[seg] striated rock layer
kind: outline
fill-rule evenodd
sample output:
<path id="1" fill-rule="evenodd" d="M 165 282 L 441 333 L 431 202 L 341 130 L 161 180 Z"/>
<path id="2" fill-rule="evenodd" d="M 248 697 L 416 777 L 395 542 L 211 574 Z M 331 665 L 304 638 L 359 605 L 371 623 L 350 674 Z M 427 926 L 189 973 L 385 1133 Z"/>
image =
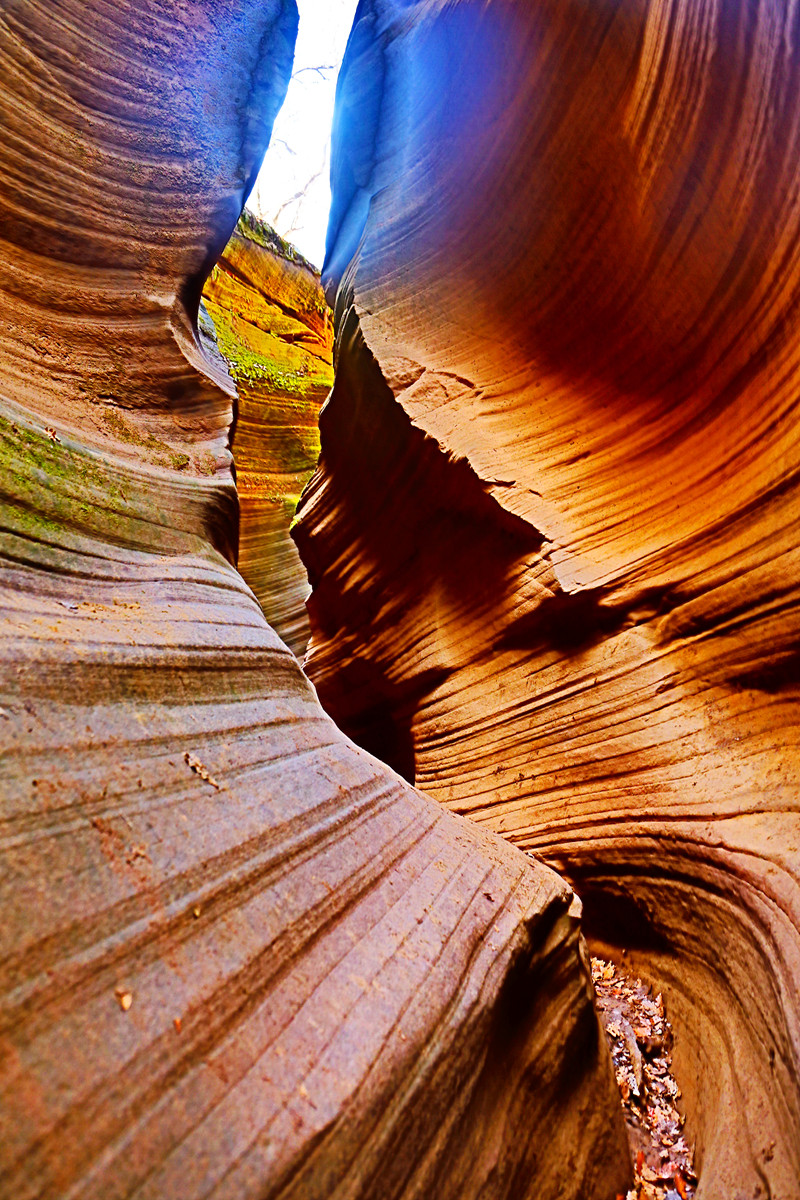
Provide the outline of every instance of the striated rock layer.
<path id="1" fill-rule="evenodd" d="M 238 393 L 233 449 L 240 508 L 239 570 L 257 597 L 270 624 L 301 658 L 305 650 L 309 632 L 305 603 L 308 593 L 307 577 L 289 532 L 299 496 L 314 470 L 319 454 L 318 411 L 332 384 L 332 324 L 317 270 L 268 226 L 246 211 L 207 281 L 203 293 L 204 307 L 213 322 L 212 338 L 227 363 Z"/>
<path id="2" fill-rule="evenodd" d="M 0 16 L 3 192 L 0 252 L 0 1002 L 0 1197 L 18 1200 L 394 1197 L 604 1197 L 624 1189 L 629 1172 L 608 1057 L 599 1032 L 573 894 L 550 870 L 425 798 L 339 733 L 234 566 L 237 510 L 226 445 L 232 400 L 193 368 L 202 360 L 192 319 L 205 273 L 233 229 L 288 78 L 297 17 L 293 2 L 224 0 L 156 6 L 146 0 L 19 0 Z"/>
<path id="3" fill-rule="evenodd" d="M 675 1060 L 697 1149 L 702 1198 L 800 1196 L 800 777 L 797 400 L 800 388 L 799 16 L 788 2 L 572 4 L 463 1 L 455 4 L 362 0 L 339 84 L 326 286 L 337 299 L 337 384 L 322 416 L 322 459 L 294 532 L 313 581 L 310 674 L 325 706 L 346 731 L 444 804 L 546 858 L 578 885 L 597 940 L 633 949 L 638 968 L 664 986 L 678 1037 Z"/>

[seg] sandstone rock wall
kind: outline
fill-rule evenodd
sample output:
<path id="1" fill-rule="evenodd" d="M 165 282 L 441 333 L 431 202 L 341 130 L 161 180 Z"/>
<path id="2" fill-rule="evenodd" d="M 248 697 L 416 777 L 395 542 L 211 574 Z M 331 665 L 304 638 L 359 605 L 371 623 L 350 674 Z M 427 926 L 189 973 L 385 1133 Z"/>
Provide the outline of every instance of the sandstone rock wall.
<path id="1" fill-rule="evenodd" d="M 204 307 L 212 319 L 214 343 L 226 360 L 238 393 L 233 445 L 240 510 L 239 570 L 255 594 L 269 622 L 300 658 L 304 654 L 309 633 L 305 604 L 308 593 L 307 576 L 288 531 L 299 497 L 315 468 L 319 452 L 318 412 L 332 385 L 332 319 L 321 288 L 318 271 L 259 219 L 245 211 L 204 288 Z"/>
<path id="2" fill-rule="evenodd" d="M 232 398 L 214 385 L 194 332 L 194 315 L 205 274 L 231 234 L 287 80 L 296 25 L 295 5 L 271 0 L 187 0 L 163 7 L 146 0 L 16 0 L 1 13 L 0 452 L 0 1195 L 6 1200 L 395 1197 L 602 1197 L 624 1189 L 629 1171 L 608 1056 L 600 1034 L 569 886 L 514 848 L 444 811 L 339 734 L 234 567 L 237 509 L 227 446 Z"/>
<path id="3" fill-rule="evenodd" d="M 544 857 L 578 885 L 597 939 L 632 949 L 638 966 L 664 986 L 678 1032 L 676 1052 L 705 1198 L 800 1195 L 800 892 L 798 600 L 798 397 L 800 374 L 799 46 L 798 14 L 790 3 L 515 3 L 401 4 L 393 0 L 363 0 L 339 85 L 333 206 L 325 278 L 337 305 L 337 383 L 322 420 L 322 460 L 295 533 L 314 586 L 308 670 L 327 709 L 350 734 L 444 804 Z"/>

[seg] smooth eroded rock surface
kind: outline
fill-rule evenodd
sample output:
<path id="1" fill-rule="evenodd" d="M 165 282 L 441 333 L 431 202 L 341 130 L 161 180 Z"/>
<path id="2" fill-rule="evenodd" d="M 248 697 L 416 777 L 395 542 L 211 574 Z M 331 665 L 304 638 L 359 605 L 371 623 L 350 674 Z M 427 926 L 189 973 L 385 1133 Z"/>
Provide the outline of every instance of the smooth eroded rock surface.
<path id="1" fill-rule="evenodd" d="M 427 1198 L 605 1197 L 624 1188 L 629 1172 L 608 1055 L 599 1030 L 573 894 L 554 873 L 416 792 L 337 730 L 234 566 L 238 515 L 227 444 L 232 399 L 212 382 L 228 378 L 201 354 L 192 320 L 205 274 L 231 234 L 288 78 L 297 19 L 294 4 L 256 0 L 175 3 L 19 0 L 0 18 L 3 192 L 0 196 L 0 808 L 0 1195 L 15 1200 Z"/>
<path id="2" fill-rule="evenodd" d="M 314 586 L 308 670 L 328 711 L 352 735 L 437 799 L 549 860 L 579 887 L 597 941 L 631 948 L 637 968 L 663 985 L 678 1039 L 675 1051 L 704 1198 L 800 1195 L 800 891 L 798 600 L 798 390 L 800 386 L 800 205 L 796 186 L 800 133 L 798 15 L 790 3 L 514 3 L 402 4 L 394 0 L 363 0 L 339 85 L 326 286 L 337 299 L 337 380 L 322 419 L 322 460 L 295 533 Z"/>

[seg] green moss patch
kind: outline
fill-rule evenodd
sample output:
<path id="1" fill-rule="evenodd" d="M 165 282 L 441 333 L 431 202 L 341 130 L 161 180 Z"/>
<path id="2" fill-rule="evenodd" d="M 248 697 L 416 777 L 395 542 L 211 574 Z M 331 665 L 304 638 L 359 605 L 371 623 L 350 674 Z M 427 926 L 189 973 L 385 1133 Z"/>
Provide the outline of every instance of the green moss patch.
<path id="1" fill-rule="evenodd" d="M 286 260 L 306 268 L 315 276 L 319 277 L 319 270 L 311 263 L 293 246 L 279 235 L 271 226 L 246 208 L 242 213 L 235 231 L 246 238 L 271 251 Z"/>
<path id="2" fill-rule="evenodd" d="M 186 468 L 191 460 L 188 454 L 175 450 L 166 443 L 152 435 L 143 435 L 125 421 L 119 412 L 113 409 L 105 409 L 101 414 L 102 421 L 109 433 L 121 442 L 139 447 L 149 452 L 149 459 L 156 465 L 180 471 Z"/>

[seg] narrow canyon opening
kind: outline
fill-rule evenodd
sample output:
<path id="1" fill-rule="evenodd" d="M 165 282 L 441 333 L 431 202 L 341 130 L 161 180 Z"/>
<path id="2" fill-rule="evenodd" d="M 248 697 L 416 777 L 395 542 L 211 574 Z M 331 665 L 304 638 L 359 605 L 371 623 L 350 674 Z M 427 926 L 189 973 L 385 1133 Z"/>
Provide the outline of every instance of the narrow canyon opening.
<path id="1" fill-rule="evenodd" d="M 213 358 L 221 357 L 237 389 L 236 410 L 231 440 L 240 506 L 238 568 L 259 602 L 267 620 L 302 661 L 310 633 L 304 605 L 309 593 L 306 573 L 289 533 L 300 495 L 316 466 L 319 455 L 318 413 L 333 384 L 333 318 L 320 283 L 330 205 L 330 132 L 333 121 L 336 81 L 355 12 L 357 0 L 300 0 L 298 34 L 286 97 L 277 116 L 269 146 L 237 227 L 205 284 L 198 323 L 205 350 Z"/>

